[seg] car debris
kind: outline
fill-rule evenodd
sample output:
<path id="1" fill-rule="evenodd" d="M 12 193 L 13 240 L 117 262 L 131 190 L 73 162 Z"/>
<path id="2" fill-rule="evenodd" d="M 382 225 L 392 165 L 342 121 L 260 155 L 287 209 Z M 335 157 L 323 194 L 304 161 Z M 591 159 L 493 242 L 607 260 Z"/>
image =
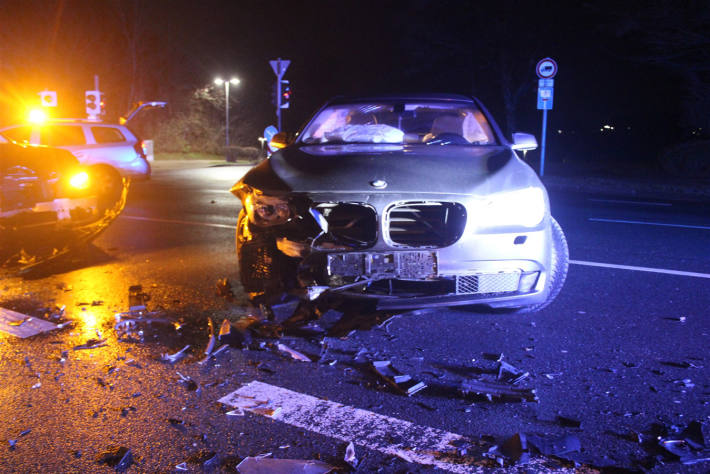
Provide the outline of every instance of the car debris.
<path id="1" fill-rule="evenodd" d="M 278 343 L 277 347 L 279 351 L 284 352 L 290 355 L 294 359 L 299 361 L 308 362 L 312 362 L 312 360 L 307 356 L 285 345 L 286 344 Z"/>
<path id="2" fill-rule="evenodd" d="M 426 388 L 428 386 L 423 382 L 419 382 L 412 380 L 411 375 L 403 374 L 393 367 L 391 361 L 388 360 L 384 361 L 372 361 L 372 367 L 376 374 L 390 386 L 401 394 L 410 396 Z"/>
<path id="3" fill-rule="evenodd" d="M 102 347 L 107 346 L 106 339 L 92 339 L 87 340 L 87 342 L 83 344 L 72 347 L 74 351 L 81 350 L 88 350 Z"/>
<path id="4" fill-rule="evenodd" d="M 234 299 L 235 295 L 234 296 L 233 288 L 227 277 L 220 279 L 219 278 L 216 284 L 216 294 L 221 297 L 223 297 L 230 301 Z"/>
<path id="5" fill-rule="evenodd" d="M 269 474 L 278 473 L 289 474 L 293 473 L 306 474 L 325 474 L 332 471 L 336 468 L 322 461 L 314 460 L 284 459 L 276 459 L 265 457 L 247 457 L 237 465 L 237 470 L 243 474 Z"/>
<path id="6" fill-rule="evenodd" d="M 559 424 L 564 427 L 575 428 L 580 428 L 583 421 L 568 416 L 558 415 L 556 419 Z"/>
<path id="7" fill-rule="evenodd" d="M 214 349 L 215 343 L 214 325 L 213 324 L 212 319 L 208 317 L 207 320 L 208 321 L 209 337 L 208 343 L 204 353 L 208 356 L 211 354 Z"/>
<path id="8" fill-rule="evenodd" d="M 10 450 L 14 450 L 19 439 L 25 436 L 31 432 L 31 429 L 26 429 L 19 433 L 17 438 L 15 439 L 8 439 L 8 442 L 10 446 Z"/>
<path id="9" fill-rule="evenodd" d="M 187 351 L 192 347 L 188 344 L 179 351 L 174 354 L 163 353 L 161 356 L 161 360 L 173 364 L 181 360 L 187 355 Z"/>
<path id="10" fill-rule="evenodd" d="M 681 432 L 676 436 L 671 436 L 667 434 L 664 436 L 658 436 L 658 443 L 660 447 L 684 465 L 691 465 L 703 462 L 710 462 L 710 446 L 706 446 L 703 431 L 705 424 L 697 421 L 693 421 Z"/>
<path id="11" fill-rule="evenodd" d="M 351 442 L 347 445 L 344 457 L 344 461 L 352 467 L 356 469 L 360 461 L 357 459 L 354 444 Z"/>
<path id="12" fill-rule="evenodd" d="M 180 379 L 179 382 L 185 385 L 185 388 L 189 391 L 195 391 L 199 389 L 199 385 L 191 378 L 180 373 L 181 372 L 176 372 Z"/>
<path id="13" fill-rule="evenodd" d="M 581 449 L 581 444 L 579 438 L 574 435 L 565 435 L 557 437 L 548 438 L 534 435 L 527 435 L 527 441 L 529 445 L 535 449 L 541 454 L 548 456 L 552 455 L 560 457 L 575 452 L 579 452 Z"/>
<path id="14" fill-rule="evenodd" d="M 471 393 L 484 396 L 491 402 L 493 398 L 502 399 L 506 398 L 537 402 L 538 400 L 535 389 L 520 388 L 497 382 L 469 379 L 460 383 L 459 387 L 459 391 L 466 395 Z"/>
<path id="15" fill-rule="evenodd" d="M 522 381 L 530 376 L 530 373 L 519 369 L 503 361 L 501 355 L 501 360 L 498 360 L 498 368 L 497 381 L 504 381 L 516 385 Z"/>
<path id="16" fill-rule="evenodd" d="M 16 312 L 5 308 L 0 308 L 0 331 L 21 338 L 27 338 L 44 332 L 48 332 L 60 328 L 59 326 L 53 323 L 21 313 Z"/>
<path id="17" fill-rule="evenodd" d="M 143 312 L 147 311 L 146 307 L 146 303 L 150 300 L 150 295 L 143 292 L 142 285 L 133 285 L 129 287 L 129 312 Z"/>
<path id="18" fill-rule="evenodd" d="M 219 355 L 227 350 L 228 350 L 229 346 L 227 345 L 223 345 L 219 347 L 219 348 L 208 355 L 198 363 L 202 365 L 206 364 L 209 360 L 214 359 Z"/>
<path id="19" fill-rule="evenodd" d="M 258 321 L 258 319 L 251 315 L 246 315 L 233 324 L 229 320 L 225 318 L 220 326 L 218 337 L 220 343 L 229 345 L 236 348 L 242 348 L 249 345 L 252 342 L 251 333 L 248 329 L 252 325 Z"/>
<path id="20" fill-rule="evenodd" d="M 125 447 L 114 447 L 112 446 L 98 456 L 96 461 L 100 464 L 105 464 L 114 468 L 118 471 L 123 471 L 129 468 L 134 462 L 133 456 L 131 450 Z"/>

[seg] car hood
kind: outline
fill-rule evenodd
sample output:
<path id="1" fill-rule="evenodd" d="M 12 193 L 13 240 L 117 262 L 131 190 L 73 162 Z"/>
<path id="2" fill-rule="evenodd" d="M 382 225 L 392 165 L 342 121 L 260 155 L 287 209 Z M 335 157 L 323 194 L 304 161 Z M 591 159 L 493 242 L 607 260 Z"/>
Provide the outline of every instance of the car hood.
<path id="1" fill-rule="evenodd" d="M 452 146 L 345 145 L 291 146 L 276 153 L 268 160 L 248 172 L 240 182 L 261 190 L 265 193 L 345 193 L 362 192 L 466 194 L 487 194 L 498 190 L 540 185 L 535 173 L 506 146 L 476 146 L 472 147 Z M 375 187 L 372 183 L 379 180 L 387 184 L 383 187 Z"/>

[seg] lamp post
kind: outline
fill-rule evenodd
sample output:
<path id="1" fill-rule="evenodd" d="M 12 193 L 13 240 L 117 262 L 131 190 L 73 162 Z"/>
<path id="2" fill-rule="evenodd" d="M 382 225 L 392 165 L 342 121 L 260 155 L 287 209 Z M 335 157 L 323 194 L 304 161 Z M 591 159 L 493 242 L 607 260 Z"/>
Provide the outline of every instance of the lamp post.
<path id="1" fill-rule="evenodd" d="M 229 94 L 230 84 L 237 85 L 240 81 L 239 79 L 234 77 L 227 81 L 217 77 L 214 81 L 215 84 L 219 86 L 224 84 L 225 90 L 225 146 L 229 148 Z"/>

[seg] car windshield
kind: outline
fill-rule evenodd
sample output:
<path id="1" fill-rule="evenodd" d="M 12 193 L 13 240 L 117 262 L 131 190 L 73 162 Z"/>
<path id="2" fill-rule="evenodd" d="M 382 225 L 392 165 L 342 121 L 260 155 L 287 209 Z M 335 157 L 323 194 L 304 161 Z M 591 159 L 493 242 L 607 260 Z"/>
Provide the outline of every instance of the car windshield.
<path id="1" fill-rule="evenodd" d="M 496 143 L 491 127 L 483 113 L 473 103 L 451 102 L 418 102 L 340 104 L 327 107 L 318 113 L 301 134 L 301 142 L 305 144 L 348 144 L 352 143 L 381 144 L 467 145 L 491 145 Z"/>

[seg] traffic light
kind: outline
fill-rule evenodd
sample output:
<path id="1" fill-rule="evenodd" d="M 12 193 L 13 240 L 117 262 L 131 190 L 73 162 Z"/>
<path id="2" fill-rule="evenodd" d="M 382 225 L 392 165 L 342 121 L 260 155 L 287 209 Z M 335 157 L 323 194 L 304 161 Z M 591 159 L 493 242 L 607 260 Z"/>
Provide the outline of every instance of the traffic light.
<path id="1" fill-rule="evenodd" d="M 289 80 L 281 80 L 281 108 L 289 108 L 289 103 L 291 98 L 292 92 L 290 87 Z"/>
<path id="2" fill-rule="evenodd" d="M 48 91 L 46 90 L 39 93 L 41 105 L 44 107 L 57 107 L 57 95 L 56 91 Z"/>
<path id="3" fill-rule="evenodd" d="M 104 115 L 106 114 L 105 103 L 105 95 L 104 93 L 100 93 L 99 95 L 100 103 L 99 101 L 100 109 L 100 115 Z"/>
<path id="4" fill-rule="evenodd" d="M 100 91 L 90 90 L 92 91 L 85 91 L 85 103 L 86 111 L 87 115 L 92 116 L 98 116 L 101 112 L 101 95 Z"/>

